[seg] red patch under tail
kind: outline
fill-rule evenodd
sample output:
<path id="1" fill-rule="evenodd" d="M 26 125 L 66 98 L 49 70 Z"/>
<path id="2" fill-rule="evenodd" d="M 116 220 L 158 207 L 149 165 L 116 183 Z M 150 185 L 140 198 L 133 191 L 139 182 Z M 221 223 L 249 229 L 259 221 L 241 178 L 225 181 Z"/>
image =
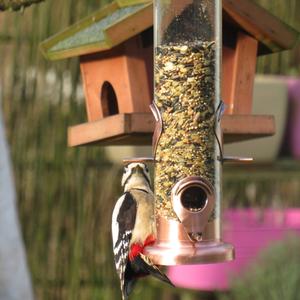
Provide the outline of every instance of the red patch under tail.
<path id="1" fill-rule="evenodd" d="M 129 256 L 129 260 L 132 261 L 133 261 L 135 257 L 142 253 L 143 255 L 144 248 L 148 246 L 153 245 L 155 243 L 155 239 L 154 235 L 149 235 L 146 239 L 143 245 L 141 244 L 132 244 L 130 249 Z"/>

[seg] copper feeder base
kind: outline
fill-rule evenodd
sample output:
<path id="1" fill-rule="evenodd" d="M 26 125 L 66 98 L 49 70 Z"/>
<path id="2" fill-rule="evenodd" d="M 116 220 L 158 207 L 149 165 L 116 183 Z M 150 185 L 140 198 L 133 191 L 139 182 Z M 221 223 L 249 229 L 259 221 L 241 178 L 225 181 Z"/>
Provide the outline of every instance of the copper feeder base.
<path id="1" fill-rule="evenodd" d="M 145 253 L 155 264 L 169 266 L 187 264 L 202 264 L 226 262 L 234 259 L 234 248 L 231 244 L 225 243 L 218 239 L 215 230 L 215 223 L 209 223 L 203 236 L 203 241 L 198 242 L 194 242 L 189 239 L 184 229 L 183 225 L 176 221 L 167 220 L 164 218 L 157 217 L 158 232 L 157 241 L 153 246 L 149 246 L 145 248 Z"/>
<path id="2" fill-rule="evenodd" d="M 230 244 L 225 243 L 221 242 L 201 242 L 197 243 L 185 242 L 178 242 L 175 244 L 160 242 L 152 246 L 146 248 L 145 254 L 150 257 L 155 264 L 160 265 L 170 266 L 174 265 L 191 264 L 199 264 L 218 263 L 223 262 L 230 261 L 234 259 L 234 247 Z"/>

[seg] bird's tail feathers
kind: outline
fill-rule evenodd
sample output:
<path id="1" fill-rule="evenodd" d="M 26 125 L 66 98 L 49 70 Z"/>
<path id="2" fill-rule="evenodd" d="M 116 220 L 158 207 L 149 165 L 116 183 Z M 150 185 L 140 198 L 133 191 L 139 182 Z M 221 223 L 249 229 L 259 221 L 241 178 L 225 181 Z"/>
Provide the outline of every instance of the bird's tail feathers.
<path id="1" fill-rule="evenodd" d="M 124 299 L 121 300 L 127 300 L 129 295 L 133 289 L 135 285 L 136 281 L 135 279 L 132 279 L 128 281 L 125 281 L 124 294 Z"/>
<path id="2" fill-rule="evenodd" d="M 146 274 L 146 272 L 160 280 L 174 287 L 174 285 L 166 275 L 162 272 L 160 270 L 156 265 L 154 265 L 150 258 L 143 254 L 138 255 L 140 259 L 140 263 L 143 267 Z"/>

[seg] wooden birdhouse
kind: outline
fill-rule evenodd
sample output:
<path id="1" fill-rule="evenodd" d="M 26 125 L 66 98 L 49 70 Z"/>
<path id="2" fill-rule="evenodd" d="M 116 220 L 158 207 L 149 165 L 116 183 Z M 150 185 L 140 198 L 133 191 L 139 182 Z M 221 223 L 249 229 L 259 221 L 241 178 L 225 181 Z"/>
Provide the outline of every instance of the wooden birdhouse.
<path id="1" fill-rule="evenodd" d="M 68 139 L 70 147 L 95 143 L 114 145 L 150 144 L 154 128 L 155 121 L 150 111 L 149 106 L 153 98 L 153 8 L 152 1 L 146 0 L 116 0 L 93 14 L 45 41 L 40 45 L 44 54 L 48 59 L 53 60 L 79 56 L 81 72 L 84 86 L 87 115 L 87 123 L 69 127 Z M 261 7 L 249 0 L 223 0 L 223 34 L 222 99 L 228 105 L 222 121 L 222 126 L 225 142 L 249 139 L 256 137 L 272 135 L 276 129 L 273 116 L 251 115 L 253 86 L 256 67 L 257 56 L 293 48 L 298 37 L 298 33 Z"/>

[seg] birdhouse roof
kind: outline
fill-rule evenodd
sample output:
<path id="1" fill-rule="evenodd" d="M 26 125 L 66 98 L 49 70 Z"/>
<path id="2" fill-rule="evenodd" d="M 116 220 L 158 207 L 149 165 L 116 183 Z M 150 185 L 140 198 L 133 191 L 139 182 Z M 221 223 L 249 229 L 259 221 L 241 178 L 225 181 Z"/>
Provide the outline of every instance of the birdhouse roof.
<path id="1" fill-rule="evenodd" d="M 151 0 L 116 0 L 100 9 L 100 10 L 85 18 L 61 32 L 53 36 L 41 43 L 41 49 L 43 53 L 48 59 L 53 60 L 77 56 L 107 50 L 116 46 L 133 36 L 152 26 L 153 22 L 153 8 Z"/>
<path id="2" fill-rule="evenodd" d="M 153 9 L 152 0 L 115 0 L 115 1 L 89 16 L 85 18 L 61 32 L 53 36 L 41 43 L 41 49 L 46 58 L 53 60 L 88 54 L 108 50 L 120 44 L 130 38 L 140 33 L 153 25 Z M 223 26 L 224 36 L 230 36 L 236 31 L 241 30 L 248 33 L 259 41 L 258 54 L 261 55 L 288 49 L 292 48 L 296 43 L 298 39 L 299 33 L 263 8 L 256 4 L 250 0 L 223 0 Z"/>

